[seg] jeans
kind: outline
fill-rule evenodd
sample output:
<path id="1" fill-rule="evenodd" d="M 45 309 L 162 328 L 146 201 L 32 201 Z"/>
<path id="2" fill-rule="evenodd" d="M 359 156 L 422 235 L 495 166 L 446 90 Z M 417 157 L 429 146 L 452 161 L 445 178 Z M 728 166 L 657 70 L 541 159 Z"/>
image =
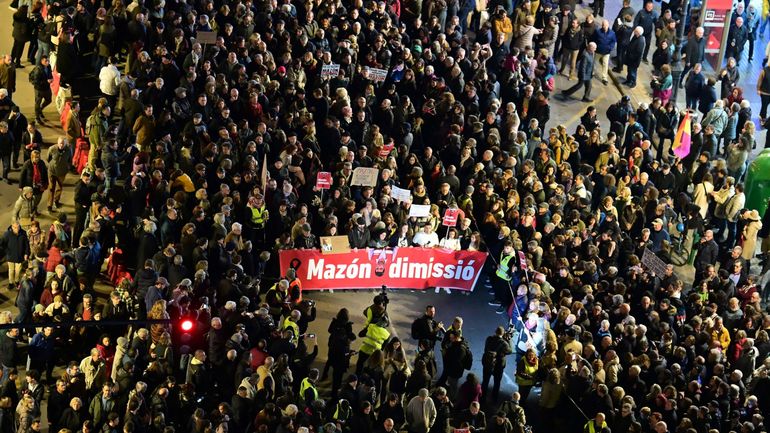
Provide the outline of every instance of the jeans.
<path id="1" fill-rule="evenodd" d="M 760 25 L 757 31 L 757 36 L 763 38 L 766 29 L 770 27 L 770 16 L 766 19 L 761 21 Z"/>
<path id="2" fill-rule="evenodd" d="M 628 69 L 626 81 L 629 86 L 635 86 L 637 81 L 637 67 L 631 68 L 630 66 L 626 68 Z"/>
<path id="3" fill-rule="evenodd" d="M 41 59 L 43 55 L 49 56 L 51 49 L 50 42 L 44 41 L 38 39 L 38 48 L 35 54 L 35 65 L 40 64 Z"/>
<path id="4" fill-rule="evenodd" d="M 3 170 L 3 179 L 4 179 L 8 180 L 9 170 L 10 172 L 11 159 L 11 155 L 2 155 L 0 158 L 2 160 Z"/>
<path id="5" fill-rule="evenodd" d="M 37 38 L 33 38 L 29 43 L 27 54 L 27 60 L 34 65 L 35 64 L 35 56 L 38 49 L 38 40 Z"/>
<path id="6" fill-rule="evenodd" d="M 645 47 L 643 53 L 642 59 L 646 61 L 647 61 L 648 57 L 648 55 L 652 42 L 652 34 L 645 31 L 644 36 L 643 36 L 645 40 Z"/>
<path id="7" fill-rule="evenodd" d="M 697 95 L 686 95 L 686 107 L 693 110 L 697 109 L 698 102 L 698 98 Z"/>
<path id="8" fill-rule="evenodd" d="M 563 49 L 562 62 L 559 73 L 563 73 L 563 72 L 569 62 L 569 77 L 571 78 L 575 76 L 575 72 L 577 59 L 579 50 L 570 50 L 566 49 Z"/>

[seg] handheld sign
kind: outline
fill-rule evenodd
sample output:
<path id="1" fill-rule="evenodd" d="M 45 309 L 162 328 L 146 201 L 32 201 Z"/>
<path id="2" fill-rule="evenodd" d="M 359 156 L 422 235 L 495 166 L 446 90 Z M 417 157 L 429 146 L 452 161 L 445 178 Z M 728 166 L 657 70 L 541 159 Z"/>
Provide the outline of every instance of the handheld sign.
<path id="1" fill-rule="evenodd" d="M 354 170 L 352 175 L 350 184 L 353 186 L 369 186 L 374 187 L 377 183 L 377 178 L 379 174 L 379 170 L 376 168 L 363 167 L 359 167 Z"/>
<path id="2" fill-rule="evenodd" d="M 368 68 L 368 78 L 375 82 L 384 82 L 387 76 L 387 72 L 385 69 L 375 68 L 370 68 L 372 67 Z"/>
<path id="3" fill-rule="evenodd" d="M 411 200 L 411 194 L 410 190 L 406 189 L 400 188 L 394 185 L 391 189 L 391 196 L 394 200 L 405 202 Z"/>
<path id="4" fill-rule="evenodd" d="M 321 78 L 328 78 L 335 77 L 339 74 L 340 66 L 341 65 L 332 63 L 333 64 L 323 64 L 321 71 Z"/>
<path id="5" fill-rule="evenodd" d="M 215 44 L 217 39 L 217 34 L 213 31 L 198 31 L 196 34 L 196 42 L 197 42 L 203 45 L 208 44 Z"/>
<path id="6" fill-rule="evenodd" d="M 332 176 L 330 172 L 318 172 L 317 177 L 316 187 L 319 189 L 330 189 L 332 182 Z"/>
<path id="7" fill-rule="evenodd" d="M 424 217 L 428 217 L 430 214 L 430 205 L 411 205 L 408 217 L 418 217 L 416 218 Z"/>
<path id="8" fill-rule="evenodd" d="M 450 227 L 454 227 L 456 226 L 459 214 L 459 209 L 448 208 L 445 212 L 443 218 L 442 225 Z"/>

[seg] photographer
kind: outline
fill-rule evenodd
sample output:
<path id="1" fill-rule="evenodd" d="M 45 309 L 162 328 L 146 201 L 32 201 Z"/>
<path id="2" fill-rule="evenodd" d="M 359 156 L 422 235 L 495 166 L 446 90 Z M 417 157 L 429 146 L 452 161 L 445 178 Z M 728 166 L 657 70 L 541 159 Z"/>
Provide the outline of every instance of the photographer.
<path id="1" fill-rule="evenodd" d="M 494 402 L 498 398 L 502 378 L 506 365 L 506 357 L 512 353 L 511 342 L 513 329 L 506 330 L 501 326 L 496 328 L 494 335 L 487 337 L 484 348 L 484 353 L 482 357 L 483 374 L 482 383 L 482 401 L 486 400 L 489 381 L 492 376 L 494 379 L 492 398 Z"/>
<path id="2" fill-rule="evenodd" d="M 431 349 L 433 349 L 437 341 L 442 340 L 445 332 L 445 328 L 443 322 L 437 322 L 434 318 L 436 313 L 436 309 L 433 305 L 428 305 L 425 310 L 425 314 L 413 322 L 411 326 L 411 337 L 417 341 L 424 340 L 428 341 Z"/>

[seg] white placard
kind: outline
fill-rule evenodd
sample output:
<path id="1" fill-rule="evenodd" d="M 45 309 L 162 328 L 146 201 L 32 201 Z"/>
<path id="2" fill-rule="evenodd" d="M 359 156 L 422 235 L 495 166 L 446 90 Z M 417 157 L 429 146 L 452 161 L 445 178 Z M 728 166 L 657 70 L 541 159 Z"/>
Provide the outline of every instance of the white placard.
<path id="1" fill-rule="evenodd" d="M 378 68 L 367 68 L 368 70 L 368 78 L 375 82 L 384 82 L 387 76 L 387 70 Z"/>
<path id="2" fill-rule="evenodd" d="M 430 214 L 430 205 L 416 205 L 412 204 L 410 208 L 409 217 L 428 217 Z"/>
<path id="3" fill-rule="evenodd" d="M 331 63 L 333 64 L 325 64 L 322 66 L 321 75 L 322 78 L 328 78 L 335 77 L 339 74 L 340 66 L 341 65 L 337 64 Z"/>
<path id="4" fill-rule="evenodd" d="M 352 175 L 350 184 L 353 186 L 361 185 L 362 186 L 369 186 L 373 187 L 376 186 L 379 173 L 379 171 L 377 168 L 359 167 L 354 170 Z"/>
<path id="5" fill-rule="evenodd" d="M 411 200 L 411 194 L 410 190 L 397 187 L 398 186 L 392 186 L 390 196 L 394 199 L 398 201 L 405 202 Z"/>

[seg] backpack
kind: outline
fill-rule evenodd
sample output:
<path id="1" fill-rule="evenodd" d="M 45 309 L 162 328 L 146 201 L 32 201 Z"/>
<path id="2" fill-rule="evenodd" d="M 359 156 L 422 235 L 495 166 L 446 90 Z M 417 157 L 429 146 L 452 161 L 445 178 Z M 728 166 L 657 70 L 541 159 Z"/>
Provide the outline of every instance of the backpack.
<path id="1" fill-rule="evenodd" d="M 420 339 L 419 332 L 419 327 L 418 329 L 419 321 L 423 318 L 419 318 L 415 320 L 414 320 L 411 325 L 411 338 L 415 340 L 419 340 Z"/>
<path id="2" fill-rule="evenodd" d="M 472 352 L 464 341 L 463 343 L 465 346 L 465 355 L 463 358 L 463 366 L 465 370 L 469 370 L 472 368 L 473 360 L 473 352 Z"/>
<path id="3" fill-rule="evenodd" d="M 33 68 L 29 75 L 28 80 L 29 78 L 29 83 L 33 85 L 33 87 L 37 85 L 39 76 L 40 76 L 41 72 L 40 67 L 36 66 L 37 67 Z"/>

